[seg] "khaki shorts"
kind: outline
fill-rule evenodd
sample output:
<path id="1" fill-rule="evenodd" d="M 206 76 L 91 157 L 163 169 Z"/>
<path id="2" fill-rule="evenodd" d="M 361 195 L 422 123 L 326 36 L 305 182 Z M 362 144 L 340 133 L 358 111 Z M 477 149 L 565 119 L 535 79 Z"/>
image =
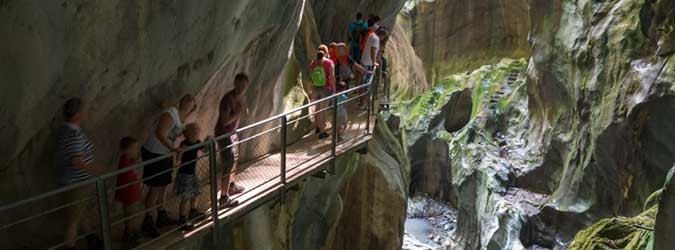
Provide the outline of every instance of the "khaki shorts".
<path id="1" fill-rule="evenodd" d="M 88 221 L 91 219 L 98 220 L 98 211 L 99 211 L 97 194 L 96 190 L 95 183 L 91 183 L 81 187 L 71 190 L 66 193 L 66 203 L 70 203 L 72 202 L 79 201 L 79 202 L 68 207 L 64 208 L 68 221 L 79 223 L 82 218 L 90 218 L 86 220 Z M 91 222 L 96 223 L 97 221 Z"/>

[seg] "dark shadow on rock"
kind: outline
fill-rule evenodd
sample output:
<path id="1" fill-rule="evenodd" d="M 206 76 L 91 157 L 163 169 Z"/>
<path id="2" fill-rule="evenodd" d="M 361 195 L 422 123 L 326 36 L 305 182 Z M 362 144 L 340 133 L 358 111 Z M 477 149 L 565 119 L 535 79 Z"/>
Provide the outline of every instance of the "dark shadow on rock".
<path id="1" fill-rule="evenodd" d="M 451 133 L 461 129 L 470 121 L 472 108 L 472 94 L 473 90 L 469 88 L 459 91 L 453 92 L 447 103 L 441 108 L 441 112 L 437 115 L 433 117 L 430 123 L 430 128 L 434 128 L 439 126 L 442 122 L 444 129 Z"/>

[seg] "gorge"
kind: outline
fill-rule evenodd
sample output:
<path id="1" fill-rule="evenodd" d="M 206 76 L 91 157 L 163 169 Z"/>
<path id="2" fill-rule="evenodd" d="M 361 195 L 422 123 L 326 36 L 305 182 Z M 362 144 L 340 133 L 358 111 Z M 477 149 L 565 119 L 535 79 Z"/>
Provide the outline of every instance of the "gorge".
<path id="1" fill-rule="evenodd" d="M 232 78 L 239 72 L 247 72 L 251 79 L 242 124 L 250 124 L 308 103 L 309 65 L 319 44 L 347 40 L 347 28 L 357 11 L 382 16 L 381 26 L 390 31 L 383 54 L 388 63 L 389 92 L 388 109 L 379 110 L 366 155 L 351 151 L 336 158 L 336 172 L 321 178 L 311 177 L 286 192 L 284 201 L 267 202 L 223 229 L 222 246 L 231 249 L 675 249 L 675 239 L 669 236 L 675 224 L 675 193 L 672 180 L 675 161 L 675 0 L 356 0 L 108 1 L 0 1 L 0 55 L 0 139 L 7 145 L 0 148 L 0 206 L 58 188 L 59 170 L 53 166 L 57 127 L 62 123 L 61 104 L 71 96 L 83 97 L 90 120 L 83 127 L 96 146 L 96 158 L 113 171 L 119 137 L 147 138 L 159 112 L 189 92 L 197 98 L 196 114 L 188 119 L 200 125 L 205 138 L 216 123 L 219 99 L 233 88 Z M 10 249 L 39 249 L 61 229 L 64 219 L 57 214 L 0 234 L 0 243 Z M 243 158 L 250 159 L 273 150 L 274 142 L 263 141 L 240 149 Z M 167 249 L 215 249 L 203 235 L 172 245 Z M 3 216 L 0 225 L 13 218 L 50 208 L 52 200 Z M 309 123 L 300 123 L 288 131 L 289 140 L 298 140 L 315 128 Z M 123 217 L 119 209 L 110 212 L 112 217 Z"/>

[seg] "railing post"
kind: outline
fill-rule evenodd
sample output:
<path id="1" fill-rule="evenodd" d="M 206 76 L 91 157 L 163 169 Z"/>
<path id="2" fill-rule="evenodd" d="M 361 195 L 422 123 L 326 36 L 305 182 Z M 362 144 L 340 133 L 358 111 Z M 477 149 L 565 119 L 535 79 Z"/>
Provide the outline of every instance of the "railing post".
<path id="1" fill-rule="evenodd" d="M 282 186 L 282 190 L 281 197 L 282 203 L 285 199 L 286 185 L 286 173 L 287 165 L 286 161 L 287 151 L 287 119 L 286 115 L 282 115 L 280 119 L 281 132 L 280 139 L 280 145 L 281 149 L 280 158 L 280 179 Z"/>
<path id="2" fill-rule="evenodd" d="M 96 182 L 96 186 L 98 202 L 99 209 L 100 227 L 100 232 L 103 239 L 104 249 L 107 250 L 112 250 L 111 227 L 108 206 L 108 197 L 106 188 L 105 183 L 103 179 L 98 179 Z"/>
<path id="3" fill-rule="evenodd" d="M 336 168 L 336 149 L 337 145 L 338 129 L 338 125 L 339 127 L 337 116 L 338 118 L 338 99 L 339 101 L 338 96 L 334 96 L 332 100 L 333 104 L 332 123 L 332 129 L 333 127 L 332 134 L 331 156 L 332 157 L 331 164 L 331 171 L 330 169 L 331 174 L 335 174 Z"/>
<path id="4" fill-rule="evenodd" d="M 219 211 L 218 206 L 218 181 L 217 160 L 216 156 L 217 152 L 216 147 L 216 141 L 213 139 L 211 139 L 208 145 L 209 158 L 210 182 L 210 192 L 211 208 L 212 214 L 211 214 L 213 225 L 213 242 L 217 249 L 219 245 L 219 219 L 218 215 Z"/>
<path id="5" fill-rule="evenodd" d="M 372 105 L 371 105 L 373 82 L 371 78 L 370 84 L 371 85 L 367 87 L 367 98 L 368 102 L 366 106 L 367 112 L 366 129 L 366 133 L 364 134 L 369 135 L 370 133 L 370 124 L 372 109 Z"/>

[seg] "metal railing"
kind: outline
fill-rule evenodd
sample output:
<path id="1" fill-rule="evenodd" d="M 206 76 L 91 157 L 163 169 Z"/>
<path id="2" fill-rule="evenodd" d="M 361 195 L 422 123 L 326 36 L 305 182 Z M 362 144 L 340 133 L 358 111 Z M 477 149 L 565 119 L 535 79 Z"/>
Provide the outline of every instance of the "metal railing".
<path id="1" fill-rule="evenodd" d="M 116 239 L 123 225 L 128 222 L 138 228 L 134 221 L 162 206 L 172 211 L 169 207 L 178 204 L 179 196 L 171 195 L 161 203 L 148 208 L 144 208 L 131 214 L 121 214 L 113 200 L 116 190 L 133 185 L 140 185 L 146 180 L 162 174 L 172 173 L 181 167 L 195 163 L 202 193 L 197 201 L 206 212 L 199 218 L 194 218 L 190 222 L 196 224 L 208 224 L 217 231 L 213 233 L 214 241 L 218 244 L 218 225 L 222 223 L 222 215 L 237 207 L 224 209 L 218 206 L 219 188 L 218 182 L 223 175 L 220 153 L 235 147 L 247 147 L 253 150 L 263 148 L 253 159 L 239 164 L 245 167 L 237 169 L 237 182 L 247 187 L 245 192 L 234 197 L 255 197 L 256 190 L 266 185 L 285 190 L 291 173 L 319 157 L 323 157 L 322 162 L 329 162 L 330 172 L 334 173 L 336 168 L 335 159 L 338 154 L 337 149 L 340 145 L 360 138 L 371 133 L 371 120 L 377 91 L 372 81 L 368 83 L 309 103 L 288 111 L 240 128 L 235 131 L 186 148 L 185 151 L 196 150 L 205 150 L 196 159 L 189 162 L 183 162 L 178 166 L 124 185 L 115 186 L 117 176 L 129 171 L 138 172 L 150 164 L 173 159 L 179 155 L 174 153 L 147 160 L 126 168 L 120 169 L 74 184 L 43 193 L 17 202 L 0 206 L 0 214 L 13 215 L 0 217 L 0 235 L 5 235 L 3 247 L 22 249 L 31 245 L 31 249 L 56 249 L 64 246 L 63 237 L 55 238 L 53 231 L 42 232 L 41 228 L 47 224 L 51 230 L 58 228 L 53 221 L 65 222 L 61 214 L 79 207 L 85 224 L 92 225 L 91 229 L 78 235 L 78 241 L 91 234 L 100 234 L 106 250 L 117 249 L 122 242 Z M 313 130 L 311 117 L 330 114 L 331 143 L 316 139 L 316 135 L 306 132 Z M 150 245 L 180 230 L 185 223 L 162 231 L 159 237 L 147 239 L 136 246 L 123 248 L 139 249 Z M 357 110 L 357 114 L 350 114 L 344 122 L 346 128 L 342 131 L 337 109 L 343 106 L 351 111 Z M 92 192 L 72 200 L 63 197 L 78 190 L 91 190 Z M 222 142 L 234 135 L 243 136 L 239 140 L 221 148 Z M 363 98 L 367 98 L 368 104 L 361 110 L 350 107 Z M 293 142 L 289 142 L 291 132 L 301 137 Z M 34 238 L 54 240 L 52 242 L 36 243 Z M 348 99 L 339 103 L 338 99 L 341 94 L 349 95 Z M 36 236 L 25 243 L 21 238 L 27 235 Z M 32 211 L 37 207 L 51 207 L 38 211 Z M 169 187 L 167 193 L 173 193 Z M 380 78 L 376 76 L 370 79 Z"/>

